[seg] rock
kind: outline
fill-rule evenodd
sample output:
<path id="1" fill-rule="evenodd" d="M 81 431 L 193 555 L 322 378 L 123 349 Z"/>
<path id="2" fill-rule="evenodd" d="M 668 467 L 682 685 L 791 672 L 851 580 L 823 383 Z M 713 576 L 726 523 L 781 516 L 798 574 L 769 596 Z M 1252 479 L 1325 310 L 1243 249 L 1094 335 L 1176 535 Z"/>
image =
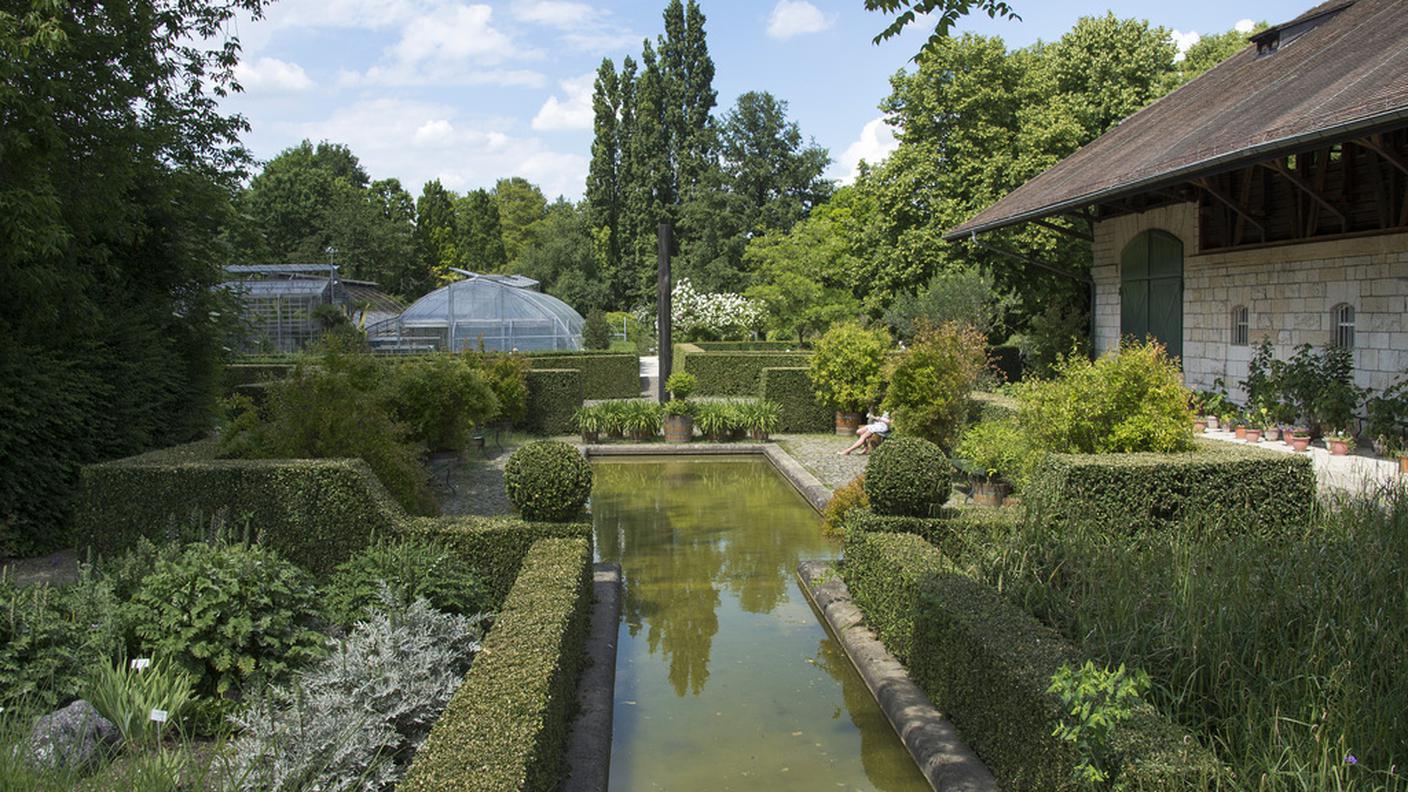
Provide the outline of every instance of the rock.
<path id="1" fill-rule="evenodd" d="M 65 768 L 81 768 L 99 759 L 102 753 L 120 740 L 120 735 L 115 725 L 103 717 L 90 702 L 80 699 L 59 710 L 39 718 L 35 723 L 28 742 L 28 757 L 32 765 L 42 769 Z"/>

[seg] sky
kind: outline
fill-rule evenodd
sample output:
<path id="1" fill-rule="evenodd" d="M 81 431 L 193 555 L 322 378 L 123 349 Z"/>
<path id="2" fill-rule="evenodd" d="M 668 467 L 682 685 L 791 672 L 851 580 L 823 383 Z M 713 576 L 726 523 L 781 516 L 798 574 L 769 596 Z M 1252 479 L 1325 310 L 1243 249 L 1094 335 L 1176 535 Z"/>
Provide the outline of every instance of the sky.
<path id="1" fill-rule="evenodd" d="M 260 161 L 306 139 L 348 144 L 374 179 L 396 177 L 414 195 L 432 177 L 456 191 L 492 186 L 499 177 L 522 176 L 541 186 L 547 195 L 580 199 L 591 152 L 591 78 L 603 58 L 639 57 L 642 39 L 661 33 L 661 0 L 283 0 L 268 7 L 262 19 L 238 21 L 229 31 L 240 39 L 243 55 L 236 74 L 245 90 L 226 101 L 226 110 L 242 113 L 253 127 L 243 140 Z M 721 113 L 746 91 L 765 90 L 786 101 L 804 136 L 827 148 L 834 159 L 827 175 L 845 183 L 861 158 L 875 163 L 895 144 L 877 106 L 888 92 L 888 77 L 906 66 L 930 31 L 922 26 L 878 46 L 870 42 L 888 18 L 865 10 L 863 0 L 702 0 Z M 1309 7 L 1313 2 L 1108 0 L 1104 3 L 1011 0 L 1022 21 L 968 17 L 958 29 L 1002 37 L 1011 48 L 1059 38 L 1078 18 L 1113 11 L 1117 16 L 1143 18 L 1174 31 L 1175 40 L 1186 47 L 1200 34 L 1221 32 L 1252 20 L 1282 23 Z"/>

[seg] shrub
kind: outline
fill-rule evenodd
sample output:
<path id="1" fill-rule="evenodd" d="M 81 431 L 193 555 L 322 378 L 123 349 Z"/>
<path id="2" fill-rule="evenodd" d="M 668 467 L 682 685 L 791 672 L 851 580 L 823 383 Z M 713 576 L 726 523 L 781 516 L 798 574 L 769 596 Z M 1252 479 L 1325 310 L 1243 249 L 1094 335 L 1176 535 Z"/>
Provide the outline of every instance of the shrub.
<path id="1" fill-rule="evenodd" d="M 917 648 L 913 642 L 914 621 L 918 608 L 919 585 L 926 576 L 944 569 L 944 560 L 939 550 L 914 534 L 852 532 L 847 535 L 843 576 L 855 602 L 888 650 L 903 663 L 909 664 Z"/>
<path id="2" fill-rule="evenodd" d="M 1054 380 L 1022 383 L 1017 388 L 1021 425 L 1041 450 L 1060 453 L 1173 452 L 1191 449 L 1193 438 L 1189 391 L 1183 386 L 1181 370 L 1162 345 L 1152 342 L 1129 344 L 1092 362 L 1080 357 L 1066 357 L 1058 366 Z"/>
<path id="3" fill-rule="evenodd" d="M 809 367 L 809 375 L 818 401 L 839 411 L 848 412 L 862 412 L 877 400 L 883 386 L 883 369 L 889 343 L 883 332 L 866 330 L 856 322 L 842 322 L 832 326 L 816 343 Z"/>
<path id="4" fill-rule="evenodd" d="M 420 450 L 408 440 L 407 428 L 393 420 L 380 398 L 386 373 L 381 362 L 367 355 L 327 352 L 316 366 L 300 365 L 292 377 L 270 384 L 268 405 L 259 414 L 245 405 L 221 435 L 220 455 L 229 458 L 256 459 L 301 459 L 360 458 L 370 466 L 385 487 L 405 509 L 414 513 L 433 514 L 438 509 L 427 485 L 427 475 L 420 461 Z"/>
<path id="5" fill-rule="evenodd" d="M 473 366 L 477 369 L 488 384 L 496 399 L 499 407 L 497 412 L 484 419 L 489 422 L 505 422 L 515 425 L 522 423 L 526 412 L 528 391 L 526 379 L 530 366 L 529 361 L 522 355 L 491 352 L 466 351 L 459 354 Z"/>
<path id="6" fill-rule="evenodd" d="M 573 369 L 581 372 L 583 399 L 637 398 L 641 393 L 639 356 L 631 353 L 587 352 L 562 353 L 558 352 L 532 352 L 524 356 L 533 370 L 551 370 Z"/>
<path id="7" fill-rule="evenodd" d="M 591 549 L 587 539 L 548 539 L 535 542 L 481 652 L 413 762 L 400 788 L 408 792 L 479 790 L 490 792 L 513 789 L 543 792 L 556 789 L 564 776 L 563 758 L 576 697 L 576 682 L 581 667 L 591 599 Z"/>
<path id="8" fill-rule="evenodd" d="M 992 276 L 975 268 L 957 268 L 936 273 L 924 289 L 916 294 L 899 294 L 886 311 L 883 320 L 899 338 L 908 340 L 922 333 L 926 326 L 936 327 L 952 322 L 973 326 L 982 336 L 989 336 L 1001 326 L 1013 300 L 997 291 Z"/>
<path id="9" fill-rule="evenodd" d="M 982 334 L 968 326 L 951 323 L 938 328 L 920 327 L 911 345 L 888 369 L 889 384 L 883 408 L 893 414 L 897 431 L 922 437 L 944 447 L 951 446 L 968 412 L 968 398 L 989 366 L 985 339 Z"/>
<path id="10" fill-rule="evenodd" d="M 1035 519 L 1063 523 L 1080 520 L 1104 526 L 1106 530 L 1129 534 L 1165 529 L 1188 522 L 1265 533 L 1295 533 L 1302 530 L 1315 505 L 1316 477 L 1308 458 L 1204 440 L 1195 444 L 1193 451 L 1177 454 L 1047 455 L 1036 468 L 1024 495 L 1024 505 Z"/>
<path id="11" fill-rule="evenodd" d="M 698 403 L 695 413 L 695 424 L 703 435 L 715 441 L 729 440 L 735 431 L 742 431 L 745 427 L 739 404 L 731 401 L 710 401 Z"/>
<path id="12" fill-rule="evenodd" d="M 528 404 L 525 428 L 534 433 L 545 435 L 567 434 L 572 431 L 572 417 L 583 401 L 583 373 L 575 369 L 534 369 L 527 373 Z"/>
<path id="13" fill-rule="evenodd" d="M 689 398 L 695 391 L 698 386 L 698 381 L 695 376 L 685 371 L 676 371 L 667 378 L 666 389 L 672 400 L 684 400 Z"/>
<path id="14" fill-rule="evenodd" d="M 781 406 L 776 402 L 764 399 L 759 399 L 739 404 L 737 416 L 742 428 L 756 436 L 765 435 L 778 431 L 781 419 Z"/>
<path id="15" fill-rule="evenodd" d="M 588 522 L 572 523 L 528 522 L 515 517 L 475 517 L 464 516 L 453 518 L 419 518 L 408 521 L 402 529 L 410 536 L 422 537 L 444 544 L 469 562 L 486 592 L 485 607 L 491 611 L 500 608 L 519 574 L 523 560 L 533 545 L 541 539 L 592 539 L 592 525 Z"/>
<path id="16" fill-rule="evenodd" d="M 759 392 L 761 398 L 779 403 L 781 410 L 778 430 L 782 432 L 799 432 L 803 433 L 832 431 L 833 425 L 833 413 L 825 406 L 817 403 L 806 368 L 792 367 L 788 368 L 764 368 L 761 373 Z"/>
<path id="17" fill-rule="evenodd" d="M 486 423 L 502 410 L 497 397 L 486 379 L 466 356 L 434 354 L 408 358 L 389 367 L 388 406 L 391 416 L 406 426 L 411 437 L 433 449 L 463 450 L 468 447 L 473 428 Z"/>
<path id="18" fill-rule="evenodd" d="M 130 662 L 102 662 L 93 666 L 83 697 L 95 706 L 100 714 L 116 726 L 123 739 L 130 742 L 157 743 L 166 729 L 177 726 L 191 701 L 194 681 L 190 674 L 162 658 L 140 658 Z M 166 721 L 155 721 L 150 717 L 154 709 L 166 712 Z"/>
<path id="19" fill-rule="evenodd" d="M 225 697 L 244 689 L 254 682 L 278 682 L 295 668 L 320 655 L 323 637 L 315 631 L 316 596 L 310 576 L 265 547 L 192 543 L 175 561 L 160 560 L 122 611 L 144 652 L 168 659 L 192 675 L 201 695 Z"/>
<path id="20" fill-rule="evenodd" d="M 823 528 L 828 535 L 840 536 L 848 515 L 855 509 L 869 506 L 869 501 L 864 488 L 864 473 L 834 491 L 823 510 Z"/>
<path id="21" fill-rule="evenodd" d="M 1025 432 L 1015 419 L 981 422 L 970 427 L 965 431 L 955 450 L 956 458 L 971 467 L 973 474 L 986 479 L 1001 479 L 1019 487 L 1026 484 L 1032 468 L 1038 460 L 1037 455 L 1028 445 Z"/>
<path id="22" fill-rule="evenodd" d="M 25 705 L 47 712 L 81 695 L 89 669 L 97 664 L 110 662 L 120 648 L 120 622 L 113 616 L 117 604 L 108 584 L 84 569 L 77 583 L 59 588 L 43 584 L 20 587 L 0 575 L 0 710 Z"/>
<path id="23" fill-rule="evenodd" d="M 418 599 L 426 599 L 436 610 L 459 615 L 466 615 L 485 610 L 487 594 L 468 561 L 443 542 L 422 537 L 410 537 L 385 541 L 369 546 L 338 566 L 322 589 L 322 598 L 328 618 L 336 624 L 348 626 L 367 617 L 370 610 L 390 606 L 403 609 Z"/>
<path id="24" fill-rule="evenodd" d="M 688 372 L 697 378 L 698 384 L 696 395 L 711 396 L 753 396 L 758 394 L 763 370 L 770 368 L 807 366 L 812 356 L 809 352 L 763 351 L 701 351 L 692 345 L 684 344 L 677 347 L 675 363 L 677 370 Z M 813 389 L 809 380 L 805 388 L 809 392 Z"/>
<path id="25" fill-rule="evenodd" d="M 622 422 L 623 429 L 631 435 L 633 440 L 640 441 L 656 436 L 660 433 L 662 424 L 662 412 L 660 404 L 654 401 L 638 400 L 630 400 L 623 403 Z"/>
<path id="26" fill-rule="evenodd" d="M 606 320 L 605 314 L 599 309 L 591 309 L 586 317 L 583 329 L 582 342 L 584 348 L 588 350 L 605 350 L 610 346 L 611 338 L 611 330 Z"/>
<path id="27" fill-rule="evenodd" d="M 510 501 L 525 519 L 567 522 L 579 517 L 591 493 L 592 478 L 591 467 L 574 446 L 557 441 L 533 441 L 514 451 L 505 467 L 505 490 Z"/>
<path id="28" fill-rule="evenodd" d="M 921 438 L 907 437 L 896 437 L 885 442 L 872 454 L 866 469 L 864 487 L 872 507 L 880 514 L 926 516 L 948 499 L 951 485 L 951 465 L 940 449 L 932 443 Z"/>
<path id="29" fill-rule="evenodd" d="M 384 789 L 398 780 L 414 751 L 422 744 L 469 667 L 482 637 L 476 619 L 436 612 L 424 598 L 404 606 L 390 595 L 344 638 L 334 644 L 328 656 L 299 677 L 290 687 L 273 689 L 233 719 L 242 732 L 234 742 L 232 774 L 239 789 L 297 792 L 306 789 Z"/>
<path id="30" fill-rule="evenodd" d="M 1059 367 L 1063 359 L 1069 357 L 1088 358 L 1090 347 L 1090 314 L 1084 307 L 1069 300 L 1058 298 L 1041 311 L 1029 317 L 1026 329 L 1012 336 L 1009 342 L 1019 350 L 1024 373 L 1038 377 L 1050 377 Z"/>

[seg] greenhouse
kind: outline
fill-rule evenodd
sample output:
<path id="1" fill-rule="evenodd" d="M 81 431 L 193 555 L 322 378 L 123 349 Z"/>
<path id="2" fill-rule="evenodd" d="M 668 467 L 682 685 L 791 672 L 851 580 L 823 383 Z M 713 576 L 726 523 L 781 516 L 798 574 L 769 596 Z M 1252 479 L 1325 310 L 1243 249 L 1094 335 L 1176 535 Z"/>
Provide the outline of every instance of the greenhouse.
<path id="1" fill-rule="evenodd" d="M 224 268 L 232 278 L 219 286 L 234 294 L 240 303 L 241 318 L 247 332 L 240 349 L 245 352 L 298 352 L 321 334 L 323 328 L 315 313 L 320 306 L 345 303 L 345 291 L 338 276 L 338 266 L 329 264 L 278 264 L 274 265 L 232 265 Z"/>
<path id="2" fill-rule="evenodd" d="M 367 328 L 369 339 L 375 347 L 388 350 L 451 349 L 455 351 L 482 348 L 488 351 L 580 350 L 584 318 L 561 300 L 537 291 L 537 281 L 518 275 L 484 275 L 456 270 L 467 277 L 424 295 L 398 316 Z"/>

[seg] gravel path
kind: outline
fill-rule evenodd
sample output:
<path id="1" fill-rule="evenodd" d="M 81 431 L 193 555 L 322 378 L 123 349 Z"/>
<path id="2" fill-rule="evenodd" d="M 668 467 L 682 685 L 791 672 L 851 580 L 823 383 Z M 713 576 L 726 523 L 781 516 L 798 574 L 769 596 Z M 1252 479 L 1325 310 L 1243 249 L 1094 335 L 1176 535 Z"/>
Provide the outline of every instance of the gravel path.
<path id="1" fill-rule="evenodd" d="M 429 465 L 432 476 L 432 490 L 440 503 L 442 514 L 449 516 L 458 515 L 494 516 L 511 514 L 512 510 L 504 491 L 504 467 L 516 444 L 504 442 L 504 450 L 498 450 L 490 440 L 487 455 L 473 448 L 463 456 L 432 457 Z"/>
<path id="2" fill-rule="evenodd" d="M 833 489 L 842 486 L 864 471 L 868 459 L 857 452 L 849 456 L 841 456 L 837 454 L 854 442 L 854 438 L 821 434 L 774 435 L 781 448 L 799 462 L 825 485 Z"/>

